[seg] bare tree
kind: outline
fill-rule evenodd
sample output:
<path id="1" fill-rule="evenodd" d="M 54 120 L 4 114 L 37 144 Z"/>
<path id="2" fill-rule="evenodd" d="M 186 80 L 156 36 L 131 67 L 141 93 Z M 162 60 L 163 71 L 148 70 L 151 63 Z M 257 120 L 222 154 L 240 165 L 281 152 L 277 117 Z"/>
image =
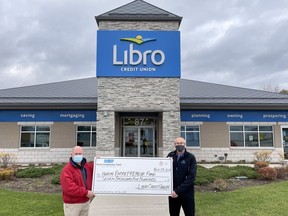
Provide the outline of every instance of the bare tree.
<path id="1" fill-rule="evenodd" d="M 273 92 L 280 93 L 281 89 L 279 88 L 278 84 L 274 83 L 267 83 L 269 84 L 265 84 L 263 88 L 264 91 Z"/>

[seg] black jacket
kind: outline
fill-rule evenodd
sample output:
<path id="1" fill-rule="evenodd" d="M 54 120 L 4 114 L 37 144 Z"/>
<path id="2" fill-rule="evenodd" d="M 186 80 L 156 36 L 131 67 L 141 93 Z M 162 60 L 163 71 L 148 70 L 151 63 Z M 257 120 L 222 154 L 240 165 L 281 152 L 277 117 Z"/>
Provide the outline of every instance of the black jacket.
<path id="1" fill-rule="evenodd" d="M 172 152 L 169 153 L 167 157 L 172 157 L 173 159 L 173 189 L 178 196 L 194 196 L 194 182 L 196 177 L 197 165 L 196 159 L 194 155 L 186 151 L 186 149 L 185 148 L 185 152 L 177 162 L 178 156 L 176 150 Z"/>

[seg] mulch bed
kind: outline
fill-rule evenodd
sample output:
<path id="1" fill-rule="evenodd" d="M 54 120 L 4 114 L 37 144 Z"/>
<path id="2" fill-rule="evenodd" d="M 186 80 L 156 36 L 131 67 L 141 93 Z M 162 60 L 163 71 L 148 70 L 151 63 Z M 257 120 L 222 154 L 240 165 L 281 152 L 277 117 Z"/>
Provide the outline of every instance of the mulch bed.
<path id="1" fill-rule="evenodd" d="M 16 191 L 22 191 L 50 193 L 61 193 L 61 185 L 55 185 L 50 183 L 54 175 L 46 175 L 39 178 L 14 178 L 10 180 L 0 181 L 0 188 L 6 189 L 10 189 Z M 274 181 L 263 180 L 257 179 L 245 179 L 241 180 L 237 179 L 229 179 L 225 180 L 226 184 L 226 188 L 222 191 L 231 191 L 245 187 L 262 185 L 282 181 L 288 181 L 288 177 L 282 179 L 278 179 Z M 199 185 L 195 186 L 195 191 L 200 192 L 217 192 L 220 190 L 215 189 L 215 185 L 211 182 L 210 184 L 198 186 Z"/>

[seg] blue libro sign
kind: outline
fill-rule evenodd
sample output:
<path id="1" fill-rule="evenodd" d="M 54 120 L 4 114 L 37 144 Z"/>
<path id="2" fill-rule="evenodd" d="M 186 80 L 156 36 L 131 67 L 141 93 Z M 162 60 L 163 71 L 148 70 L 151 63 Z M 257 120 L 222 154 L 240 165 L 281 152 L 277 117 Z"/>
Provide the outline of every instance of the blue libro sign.
<path id="1" fill-rule="evenodd" d="M 97 30 L 97 48 L 96 73 L 97 77 L 176 77 L 180 77 L 180 31 L 115 31 Z"/>

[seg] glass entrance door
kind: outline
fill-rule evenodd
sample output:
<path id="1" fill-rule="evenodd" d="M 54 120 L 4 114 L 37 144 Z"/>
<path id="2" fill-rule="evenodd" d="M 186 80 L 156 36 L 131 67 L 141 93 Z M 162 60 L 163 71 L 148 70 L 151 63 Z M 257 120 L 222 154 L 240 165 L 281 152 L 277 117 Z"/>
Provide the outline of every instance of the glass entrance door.
<path id="1" fill-rule="evenodd" d="M 155 135 L 154 127 L 152 126 L 125 126 L 123 132 L 124 132 L 123 136 L 124 138 L 123 147 L 123 155 L 126 157 L 154 157 L 155 155 L 155 143 L 154 139 Z"/>
<path id="2" fill-rule="evenodd" d="M 282 134 L 281 132 L 282 136 L 282 142 L 284 154 L 284 159 L 288 159 L 288 127 L 286 126 L 282 126 Z"/>
<path id="3" fill-rule="evenodd" d="M 140 147 L 139 152 L 140 150 L 140 156 L 143 157 L 154 157 L 155 155 L 154 150 L 155 148 L 154 143 L 154 128 L 150 127 L 141 127 L 140 130 Z"/>

